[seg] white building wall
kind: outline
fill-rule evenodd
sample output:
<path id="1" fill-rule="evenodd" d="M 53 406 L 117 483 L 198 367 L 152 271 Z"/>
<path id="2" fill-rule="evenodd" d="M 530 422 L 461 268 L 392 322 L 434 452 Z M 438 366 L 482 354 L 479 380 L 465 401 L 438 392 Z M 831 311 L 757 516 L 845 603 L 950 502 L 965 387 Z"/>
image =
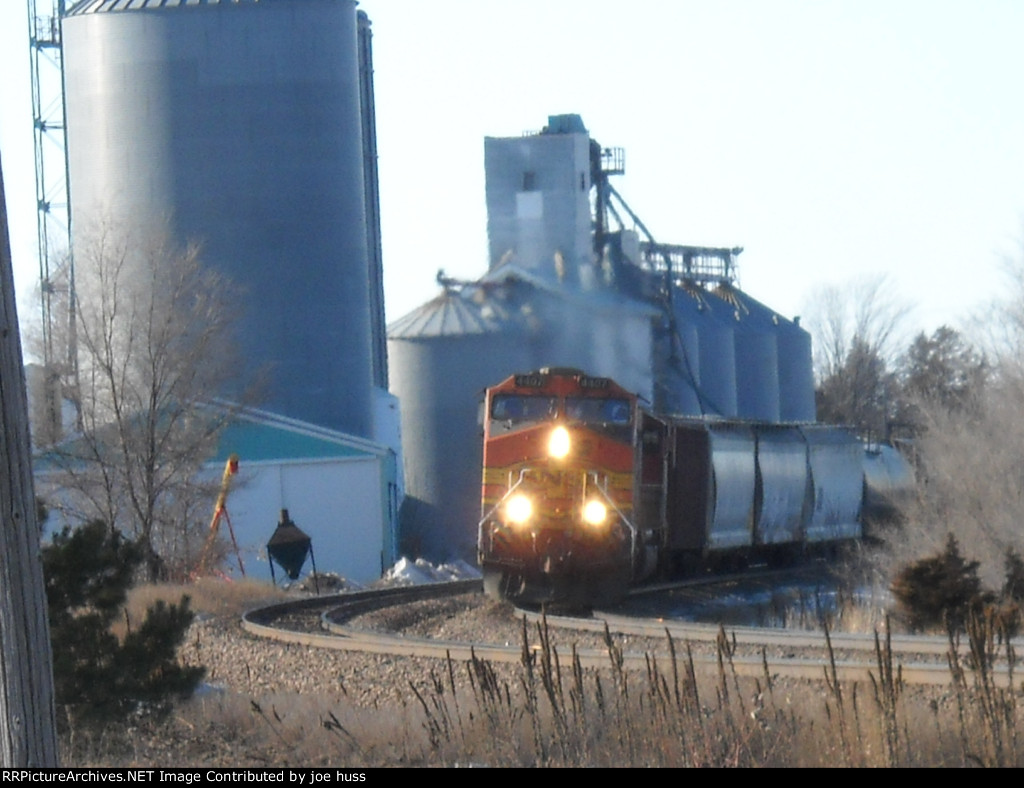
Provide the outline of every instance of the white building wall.
<path id="1" fill-rule="evenodd" d="M 372 456 L 364 458 L 243 463 L 228 499 L 227 508 L 248 576 L 258 579 L 271 579 L 266 546 L 275 529 L 282 509 L 287 509 L 291 520 L 310 537 L 317 571 L 336 573 L 352 581 L 367 583 L 381 577 L 386 517 L 382 510 L 380 461 Z M 312 564 L 308 559 L 302 570 L 302 577 L 312 571 Z M 279 582 L 284 572 L 275 565 L 274 570 Z M 221 535 L 229 540 L 225 523 Z"/>

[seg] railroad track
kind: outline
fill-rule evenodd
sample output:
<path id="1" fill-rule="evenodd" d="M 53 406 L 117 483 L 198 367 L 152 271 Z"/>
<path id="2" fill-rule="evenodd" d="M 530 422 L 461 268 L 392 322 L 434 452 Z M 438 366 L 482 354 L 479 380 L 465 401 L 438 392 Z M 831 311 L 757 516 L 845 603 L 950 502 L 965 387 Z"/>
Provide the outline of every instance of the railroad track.
<path id="1" fill-rule="evenodd" d="M 831 633 L 828 646 L 825 633 L 762 628 L 732 627 L 629 617 L 597 611 L 591 617 L 545 616 L 535 612 L 517 611 L 536 631 L 545 624 L 549 629 L 601 635 L 607 630 L 620 652 L 624 669 L 647 670 L 653 658 L 661 662 L 670 656 L 670 638 L 677 654 L 686 654 L 697 670 L 718 671 L 724 659 L 737 674 L 819 680 L 827 674 L 844 681 L 871 681 L 880 675 L 887 651 L 906 684 L 947 684 L 952 680 L 949 664 L 950 644 L 947 638 L 892 635 L 887 639 L 870 634 Z M 245 613 L 241 627 L 259 637 L 320 648 L 398 656 L 457 660 L 482 659 L 494 662 L 518 662 L 524 659 L 524 645 L 470 642 L 410 636 L 399 633 L 367 629 L 352 621 L 363 614 L 388 608 L 483 591 L 478 580 L 345 593 L 280 603 Z M 608 647 L 572 649 L 584 668 L 605 668 L 612 665 Z M 991 674 L 998 685 L 1007 686 L 1015 677 L 1005 658 L 996 660 Z M 960 646 L 960 659 L 968 659 L 966 645 Z M 525 648 L 537 652 L 542 646 L 530 643 Z"/>

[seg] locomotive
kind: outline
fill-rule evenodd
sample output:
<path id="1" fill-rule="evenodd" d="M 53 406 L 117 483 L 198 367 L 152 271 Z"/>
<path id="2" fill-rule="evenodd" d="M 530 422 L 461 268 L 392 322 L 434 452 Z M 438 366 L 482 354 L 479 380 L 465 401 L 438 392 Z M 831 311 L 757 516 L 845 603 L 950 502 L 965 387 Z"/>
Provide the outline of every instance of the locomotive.
<path id="1" fill-rule="evenodd" d="M 888 493 L 913 483 L 909 467 L 894 451 L 880 458 L 878 445 L 865 455 L 865 444 L 849 429 L 821 424 L 783 424 L 677 417 L 653 413 L 642 400 L 610 379 L 567 368 L 548 368 L 512 376 L 486 390 L 483 409 L 484 433 L 481 519 L 478 526 L 478 559 L 487 595 L 526 604 L 552 603 L 578 607 L 614 604 L 633 586 L 690 569 L 790 560 L 808 551 L 829 549 L 862 536 L 867 501 L 889 501 Z"/>

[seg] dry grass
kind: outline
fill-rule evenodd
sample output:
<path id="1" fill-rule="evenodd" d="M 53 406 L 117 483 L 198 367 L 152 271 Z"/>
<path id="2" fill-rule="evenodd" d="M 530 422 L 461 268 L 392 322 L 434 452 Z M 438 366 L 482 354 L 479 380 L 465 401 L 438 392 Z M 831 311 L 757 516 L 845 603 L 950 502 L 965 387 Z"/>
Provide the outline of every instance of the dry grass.
<path id="1" fill-rule="evenodd" d="M 1015 727 L 1021 722 L 1018 692 L 997 687 L 990 668 L 997 652 L 1015 658 L 990 622 L 976 621 L 968 632 L 973 654 L 966 662 L 951 656 L 951 684 L 936 690 L 907 690 L 885 637 L 877 637 L 876 668 L 870 686 L 837 682 L 834 669 L 824 671 L 820 682 L 780 682 L 767 671 L 758 678 L 741 677 L 732 669 L 730 640 L 722 633 L 717 676 L 699 675 L 685 643 L 670 642 L 672 658 L 650 658 L 646 672 L 627 671 L 612 637 L 606 636 L 610 662 L 603 670 L 584 670 L 572 652 L 562 654 L 552 644 L 543 622 L 532 631 L 524 621 L 523 643 L 540 640 L 540 651 L 526 649 L 515 672 L 500 672 L 485 660 L 440 663 L 397 692 L 394 704 L 374 710 L 312 697 L 285 694 L 256 698 L 226 693 L 193 699 L 161 727 L 137 722 L 130 729 L 66 742 L 66 765 L 433 766 L 601 766 L 821 767 L 1024 766 Z M 247 600 L 219 593 L 203 605 L 247 607 Z"/>
<path id="2" fill-rule="evenodd" d="M 158 600 L 175 601 L 183 595 L 189 595 L 191 607 L 197 614 L 228 616 L 240 615 L 247 610 L 264 603 L 282 601 L 287 598 L 287 593 L 266 582 L 251 579 L 229 580 L 213 577 L 199 579 L 186 585 L 168 584 L 141 586 L 133 589 L 129 598 L 129 606 L 144 611 L 145 607 Z"/>
<path id="3" fill-rule="evenodd" d="M 142 621 L 148 608 L 160 600 L 168 604 L 179 604 L 183 597 L 188 597 L 191 610 L 198 616 L 238 617 L 247 610 L 262 604 L 285 600 L 287 596 L 285 592 L 265 582 L 248 579 L 229 580 L 209 576 L 187 584 L 168 583 L 140 585 L 131 589 L 125 606 L 125 616 L 114 628 L 115 635 L 122 637 L 127 625 Z"/>

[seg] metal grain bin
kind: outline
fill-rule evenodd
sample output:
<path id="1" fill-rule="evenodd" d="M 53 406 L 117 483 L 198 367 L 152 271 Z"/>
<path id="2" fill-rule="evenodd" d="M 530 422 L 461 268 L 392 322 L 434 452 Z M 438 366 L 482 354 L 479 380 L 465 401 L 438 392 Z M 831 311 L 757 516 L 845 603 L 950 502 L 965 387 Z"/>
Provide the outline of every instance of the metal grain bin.
<path id="1" fill-rule="evenodd" d="M 482 471 L 482 427 L 479 420 L 483 389 L 513 373 L 531 368 L 528 343 L 518 314 L 510 314 L 501 300 L 482 289 L 448 291 L 389 326 L 390 391 L 400 399 L 406 494 L 400 518 L 400 548 L 404 555 L 421 556 L 437 562 L 457 558 L 475 560 L 476 528 L 479 520 Z"/>
<path id="2" fill-rule="evenodd" d="M 813 422 L 816 418 L 811 335 L 796 322 L 779 318 L 776 335 L 778 359 L 779 413 L 780 420 L 784 422 Z"/>
<path id="3" fill-rule="evenodd" d="M 266 369 L 269 386 L 261 406 L 274 412 L 359 436 L 372 437 L 371 298 L 368 268 L 356 5 L 355 0 L 149 0 L 140 3 L 87 0 L 71 9 L 63 24 L 70 182 L 76 247 L 86 243 L 89 232 L 103 223 L 117 231 L 144 235 L 166 230 L 174 242 L 199 241 L 205 263 L 224 272 L 235 284 L 240 344 L 251 374 Z"/>
<path id="4" fill-rule="evenodd" d="M 734 335 L 735 327 L 734 309 L 720 299 L 704 292 L 698 307 L 698 312 L 694 319 L 699 340 L 700 401 L 702 415 L 713 415 L 727 418 L 738 416 L 737 391 L 737 368 Z"/>
<path id="5" fill-rule="evenodd" d="M 780 408 L 779 404 L 778 357 L 776 339 L 777 320 L 773 311 L 745 294 L 731 287 L 721 286 L 712 295 L 733 311 L 736 379 L 737 415 L 741 418 L 773 423 L 779 421 Z"/>
<path id="6" fill-rule="evenodd" d="M 701 381 L 700 333 L 698 327 L 701 316 L 699 310 L 703 291 L 677 287 L 672 293 L 672 314 L 665 313 L 661 322 L 661 331 L 656 335 L 659 346 L 656 358 L 658 365 L 657 379 L 661 382 L 655 402 L 655 407 L 662 412 L 687 416 L 701 416 L 707 411 L 717 412 L 704 396 Z"/>
<path id="7" fill-rule="evenodd" d="M 526 304 L 532 315 L 543 320 L 529 331 L 530 352 L 534 368 L 563 366 L 584 369 L 591 375 L 611 377 L 620 385 L 650 402 L 654 396 L 654 375 L 652 327 L 660 312 L 648 305 L 610 293 L 583 293 L 566 290 L 549 290 L 535 288 Z"/>

